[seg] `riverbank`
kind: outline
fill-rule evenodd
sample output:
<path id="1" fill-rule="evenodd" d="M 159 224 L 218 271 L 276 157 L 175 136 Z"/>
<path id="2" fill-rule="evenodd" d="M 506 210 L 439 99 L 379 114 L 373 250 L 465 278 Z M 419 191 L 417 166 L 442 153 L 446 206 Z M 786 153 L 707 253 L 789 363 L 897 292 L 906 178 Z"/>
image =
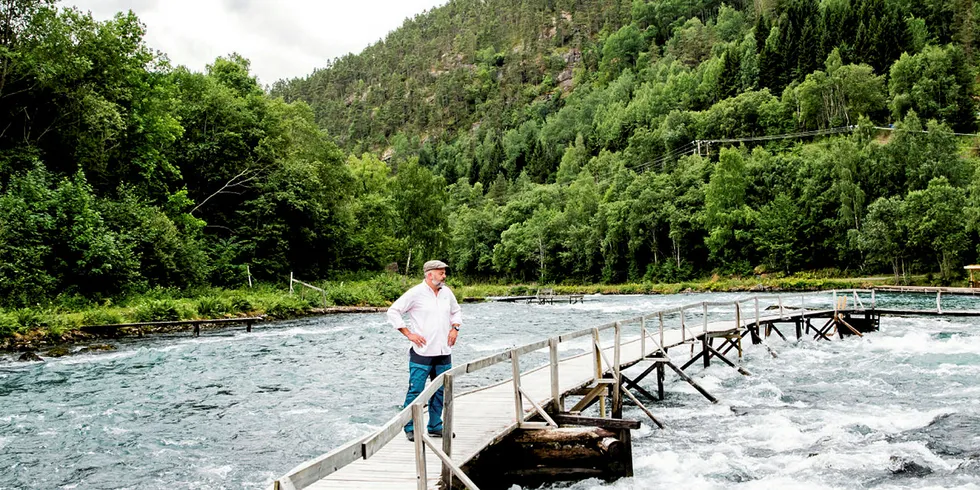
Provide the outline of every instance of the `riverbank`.
<path id="1" fill-rule="evenodd" d="M 191 327 L 158 327 L 146 329 L 115 329 L 112 334 L 87 332 L 82 326 L 108 325 L 124 323 L 172 321 L 244 317 L 259 317 L 275 320 L 334 313 L 380 311 L 416 282 L 415 278 L 386 274 L 371 278 L 348 281 L 321 281 L 312 283 L 323 291 L 297 287 L 292 293 L 287 289 L 270 285 L 234 290 L 215 288 L 201 288 L 190 290 L 161 290 L 99 303 L 70 298 L 35 307 L 0 311 L 0 352 L 36 352 L 53 357 L 88 349 L 104 350 L 112 347 L 102 342 L 110 338 L 186 330 Z M 690 292 L 781 292 L 855 288 L 864 288 L 895 283 L 892 277 L 826 278 L 802 274 L 786 277 L 718 278 L 667 284 L 647 283 L 562 285 L 511 284 L 464 284 L 452 278 L 449 283 L 460 301 L 480 301 L 488 297 L 532 295 L 542 288 L 551 288 L 557 294 L 672 294 Z"/>

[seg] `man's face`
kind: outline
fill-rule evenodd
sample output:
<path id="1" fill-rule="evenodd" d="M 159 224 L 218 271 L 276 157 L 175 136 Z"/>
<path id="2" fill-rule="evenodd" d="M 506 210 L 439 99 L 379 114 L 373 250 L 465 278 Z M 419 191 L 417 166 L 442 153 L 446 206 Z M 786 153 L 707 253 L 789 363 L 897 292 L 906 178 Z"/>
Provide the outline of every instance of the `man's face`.
<path id="1" fill-rule="evenodd" d="M 446 269 L 434 269 L 429 272 L 430 281 L 436 286 L 443 286 L 446 276 Z"/>

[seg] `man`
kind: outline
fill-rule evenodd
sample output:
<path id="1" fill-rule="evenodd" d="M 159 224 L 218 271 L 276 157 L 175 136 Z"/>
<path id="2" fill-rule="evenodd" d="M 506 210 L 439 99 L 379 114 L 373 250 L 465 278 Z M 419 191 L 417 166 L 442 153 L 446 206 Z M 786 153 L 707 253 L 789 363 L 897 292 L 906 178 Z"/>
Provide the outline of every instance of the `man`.
<path id="1" fill-rule="evenodd" d="M 409 406 L 423 390 L 427 379 L 433 379 L 451 368 L 451 350 L 456 341 L 461 321 L 461 309 L 453 293 L 445 284 L 447 264 L 437 259 L 423 264 L 424 281 L 408 290 L 390 306 L 387 312 L 388 321 L 413 344 L 409 350 L 409 387 L 403 407 Z M 440 387 L 429 401 L 427 430 L 430 436 L 442 437 L 443 428 L 442 415 L 444 390 Z M 405 427 L 406 437 L 414 442 L 414 425 L 412 420 Z M 409 326 L 405 324 L 402 316 L 407 313 L 410 319 Z"/>

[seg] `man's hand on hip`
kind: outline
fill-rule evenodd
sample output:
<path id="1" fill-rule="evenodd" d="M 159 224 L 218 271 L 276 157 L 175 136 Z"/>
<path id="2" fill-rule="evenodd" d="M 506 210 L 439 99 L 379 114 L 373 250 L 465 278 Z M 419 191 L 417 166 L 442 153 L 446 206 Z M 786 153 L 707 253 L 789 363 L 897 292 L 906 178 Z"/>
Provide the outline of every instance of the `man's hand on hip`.
<path id="1" fill-rule="evenodd" d="M 424 337 L 418 334 L 406 330 L 403 333 L 413 344 L 420 348 L 426 344 L 426 341 Z"/>

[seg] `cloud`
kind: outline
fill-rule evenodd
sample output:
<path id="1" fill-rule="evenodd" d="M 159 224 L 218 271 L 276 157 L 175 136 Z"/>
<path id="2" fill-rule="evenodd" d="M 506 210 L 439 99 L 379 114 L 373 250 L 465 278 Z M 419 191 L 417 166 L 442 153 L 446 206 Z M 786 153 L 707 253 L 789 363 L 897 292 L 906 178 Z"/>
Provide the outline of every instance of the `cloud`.
<path id="1" fill-rule="evenodd" d="M 405 19 L 442 4 L 447 0 L 362 0 L 357 2 L 293 0 L 71 0 L 65 5 L 73 5 L 101 20 L 110 18 L 118 11 L 132 10 L 146 26 L 146 42 L 152 48 L 166 53 L 174 65 L 183 65 L 200 72 L 217 57 L 236 52 L 250 60 L 253 72 L 262 84 L 271 84 L 277 80 L 304 76 L 326 65 L 329 60 L 360 50 L 384 37 L 391 31 L 401 26 Z"/>

